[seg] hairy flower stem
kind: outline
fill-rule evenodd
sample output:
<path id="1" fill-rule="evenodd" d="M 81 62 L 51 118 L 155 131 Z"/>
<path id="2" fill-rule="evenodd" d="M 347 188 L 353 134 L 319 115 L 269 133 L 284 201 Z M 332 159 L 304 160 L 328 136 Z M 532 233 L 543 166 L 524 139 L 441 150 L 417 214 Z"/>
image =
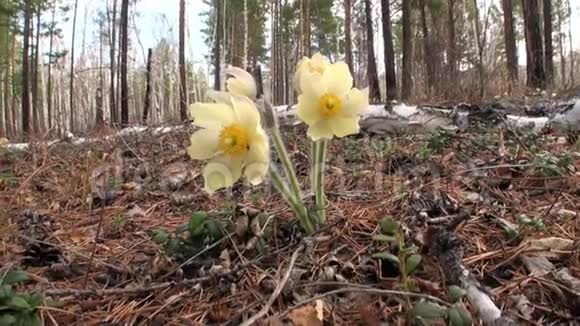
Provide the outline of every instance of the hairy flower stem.
<path id="1" fill-rule="evenodd" d="M 320 223 L 325 222 L 325 210 L 326 202 L 324 192 L 324 183 L 323 181 L 325 160 L 326 144 L 326 140 L 320 140 L 313 143 L 312 148 L 312 152 L 313 162 L 311 174 L 312 174 L 312 188 L 315 194 L 315 204 L 317 209 L 319 213 L 318 215 L 320 218 Z"/>
<path id="2" fill-rule="evenodd" d="M 282 139 L 278 125 L 271 129 L 273 143 L 276 150 L 284 168 L 286 176 L 289 180 L 294 196 L 301 205 L 304 205 L 302 193 L 298 179 L 293 165 L 288 154 L 286 147 Z"/>
<path id="3" fill-rule="evenodd" d="M 274 186 L 280 193 L 284 198 L 290 205 L 298 217 L 301 225 L 304 230 L 307 234 L 311 234 L 314 232 L 314 228 L 309 218 L 307 210 L 304 204 L 294 196 L 294 195 L 288 188 L 282 176 L 275 169 L 271 167 L 269 172 Z"/>

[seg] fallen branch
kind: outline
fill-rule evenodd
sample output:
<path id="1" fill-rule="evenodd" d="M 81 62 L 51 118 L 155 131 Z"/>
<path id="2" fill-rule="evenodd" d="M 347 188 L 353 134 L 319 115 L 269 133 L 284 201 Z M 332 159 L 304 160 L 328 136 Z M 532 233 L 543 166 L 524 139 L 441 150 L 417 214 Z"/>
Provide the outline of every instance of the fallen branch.
<path id="1" fill-rule="evenodd" d="M 467 298 L 472 306 L 476 309 L 484 324 L 497 326 L 504 325 L 515 325 L 514 321 L 508 317 L 502 316 L 502 312 L 495 304 L 490 296 L 479 282 L 462 263 L 463 249 L 461 241 L 453 231 L 432 228 L 431 233 L 431 252 L 437 258 L 445 273 L 449 284 L 458 285 L 467 291 Z"/>

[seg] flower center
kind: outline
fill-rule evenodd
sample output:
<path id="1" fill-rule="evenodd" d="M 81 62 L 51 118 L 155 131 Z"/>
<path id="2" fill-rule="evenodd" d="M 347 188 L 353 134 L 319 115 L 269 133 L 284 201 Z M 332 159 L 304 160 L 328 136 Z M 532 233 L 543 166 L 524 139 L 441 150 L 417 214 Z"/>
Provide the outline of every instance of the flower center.
<path id="1" fill-rule="evenodd" d="M 231 125 L 224 127 L 220 133 L 219 137 L 218 146 L 220 150 L 226 154 L 235 156 L 245 154 L 249 149 L 249 138 L 246 129 L 237 124 L 231 124 Z"/>
<path id="2" fill-rule="evenodd" d="M 319 103 L 318 110 L 321 115 L 326 118 L 335 117 L 342 112 L 342 102 L 340 98 L 333 94 L 328 93 L 319 98 Z"/>

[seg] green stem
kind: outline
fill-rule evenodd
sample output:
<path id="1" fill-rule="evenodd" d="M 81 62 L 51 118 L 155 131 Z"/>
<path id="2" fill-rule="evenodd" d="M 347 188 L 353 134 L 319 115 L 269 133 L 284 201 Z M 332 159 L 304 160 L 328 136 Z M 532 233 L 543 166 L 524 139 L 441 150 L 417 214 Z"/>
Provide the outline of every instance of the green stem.
<path id="1" fill-rule="evenodd" d="M 325 160 L 326 144 L 326 140 L 319 140 L 314 143 L 313 147 L 314 161 L 312 183 L 312 187 L 315 193 L 315 202 L 316 206 L 319 211 L 319 215 L 322 223 L 325 219 L 325 210 L 326 202 L 324 192 L 324 170 Z"/>
<path id="2" fill-rule="evenodd" d="M 290 182 L 291 187 L 294 194 L 299 203 L 303 204 L 303 199 L 302 193 L 298 179 L 293 165 L 289 157 L 288 153 L 281 136 L 279 128 L 277 126 L 272 129 L 272 137 L 273 143 L 283 165 L 286 175 Z"/>
<path id="3" fill-rule="evenodd" d="M 283 178 L 277 171 L 270 167 L 270 176 L 273 182 L 274 187 L 277 189 L 284 198 L 290 205 L 298 217 L 301 225 L 308 235 L 314 233 L 314 228 L 309 218 L 307 210 L 301 199 L 297 199 L 294 194 L 290 191 L 285 183 Z"/>

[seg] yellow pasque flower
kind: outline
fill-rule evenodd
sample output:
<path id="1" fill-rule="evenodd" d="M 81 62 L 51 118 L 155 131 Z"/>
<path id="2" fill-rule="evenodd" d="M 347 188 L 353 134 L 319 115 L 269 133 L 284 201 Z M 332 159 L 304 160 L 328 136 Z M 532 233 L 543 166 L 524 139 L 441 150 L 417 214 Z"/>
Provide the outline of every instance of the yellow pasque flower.
<path id="1" fill-rule="evenodd" d="M 187 150 L 190 157 L 195 160 L 210 160 L 203 170 L 206 191 L 211 194 L 220 189 L 230 187 L 241 177 L 243 168 L 245 177 L 250 184 L 257 185 L 261 183 L 267 174 L 269 163 L 269 150 L 268 139 L 260 123 L 260 115 L 254 103 L 246 98 L 232 96 L 229 103 L 194 103 L 190 109 L 190 115 L 194 120 L 194 124 L 202 128 L 191 136 L 190 145 Z"/>
<path id="2" fill-rule="evenodd" d="M 231 66 L 225 69 L 225 74 L 233 76 L 226 80 L 226 88 L 229 93 L 240 96 L 244 96 L 252 100 L 255 100 L 257 95 L 257 86 L 255 80 L 252 75 L 243 69 L 238 67 Z"/>
<path id="3" fill-rule="evenodd" d="M 0 140 L 0 148 L 4 147 L 10 143 L 8 139 L 3 137 L 1 137 Z"/>
<path id="4" fill-rule="evenodd" d="M 340 137 L 358 133 L 360 114 L 368 105 L 368 88 L 361 90 L 352 87 L 353 80 L 348 67 L 343 61 L 327 66 L 321 74 L 311 74 L 301 78 L 302 93 L 298 98 L 297 116 L 309 126 L 307 135 L 315 141 L 321 139 L 331 139 L 335 136 Z"/>
<path id="5" fill-rule="evenodd" d="M 314 75 L 322 75 L 329 64 L 328 60 L 324 56 L 319 53 L 315 53 L 311 58 L 305 57 L 298 62 L 296 72 L 294 76 L 294 83 L 295 89 L 298 93 L 302 93 L 302 89 L 301 84 L 302 84 L 302 80 L 305 76 Z"/>

